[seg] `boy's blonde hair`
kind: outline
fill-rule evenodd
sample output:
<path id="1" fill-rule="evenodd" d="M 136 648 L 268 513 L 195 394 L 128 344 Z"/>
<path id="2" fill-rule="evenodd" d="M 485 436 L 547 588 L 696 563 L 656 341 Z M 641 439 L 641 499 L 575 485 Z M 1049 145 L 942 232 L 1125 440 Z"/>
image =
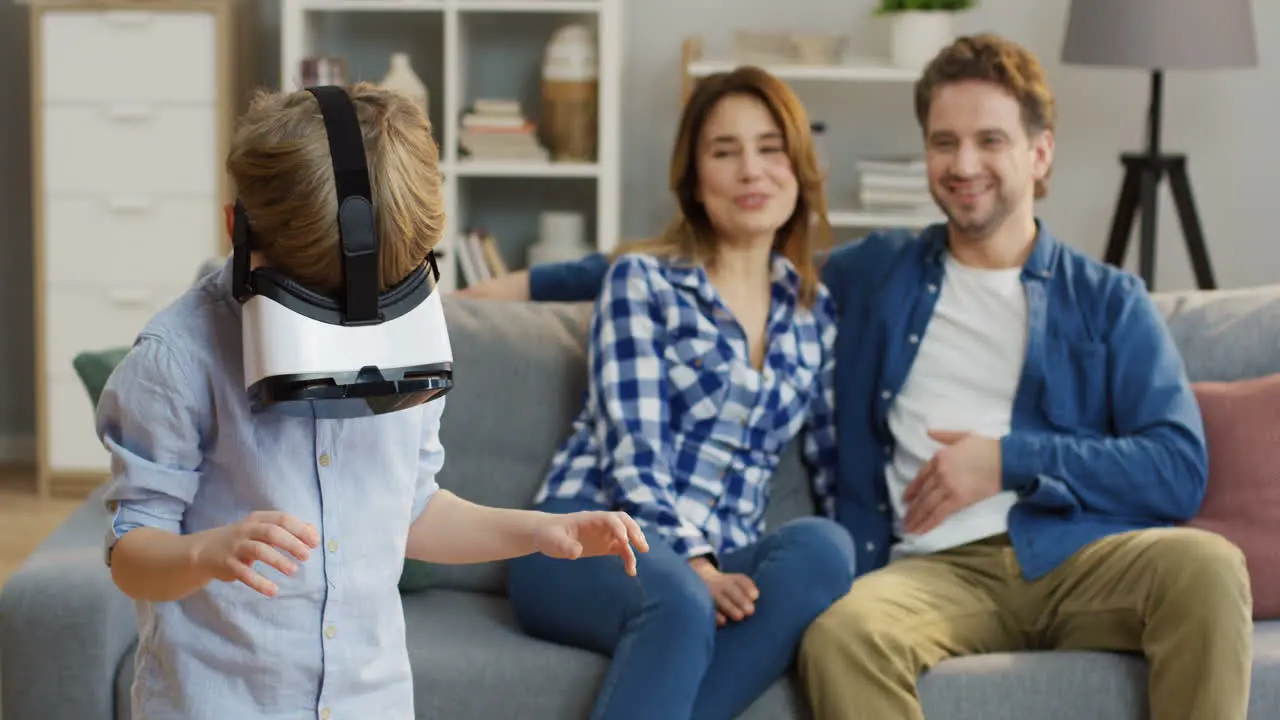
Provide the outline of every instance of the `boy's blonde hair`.
<path id="1" fill-rule="evenodd" d="M 336 190 L 326 130 L 318 101 L 306 90 L 284 93 L 258 92 L 237 125 L 226 164 L 255 235 L 256 248 L 269 266 L 314 289 L 331 293 L 342 287 Z M 421 264 L 443 234 L 444 221 L 438 151 L 429 120 L 421 108 L 405 96 L 368 82 L 347 87 L 364 135 L 375 221 L 379 236 L 380 290 L 396 285 Z"/>

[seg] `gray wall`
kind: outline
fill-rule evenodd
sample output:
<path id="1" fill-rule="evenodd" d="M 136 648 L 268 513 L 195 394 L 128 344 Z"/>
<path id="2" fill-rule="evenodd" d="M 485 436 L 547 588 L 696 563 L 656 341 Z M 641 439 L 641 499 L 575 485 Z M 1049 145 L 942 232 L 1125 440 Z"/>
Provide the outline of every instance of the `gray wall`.
<path id="1" fill-rule="evenodd" d="M 1272 49 L 1280 46 L 1280 3 L 1254 2 L 1261 66 L 1254 70 L 1217 73 L 1169 73 L 1166 80 L 1165 139 L 1167 150 L 1188 152 L 1193 183 L 1220 285 L 1233 288 L 1280 281 L 1280 242 L 1272 237 L 1268 206 L 1280 185 L 1280 152 L 1267 128 L 1280 113 L 1280 63 Z M 870 16 L 871 0 L 629 0 L 624 86 L 623 232 L 633 237 L 659 228 L 671 209 L 665 185 L 666 159 L 678 110 L 678 71 L 681 38 L 701 32 L 710 50 L 726 48 L 734 28 L 790 28 L 795 32 L 847 32 L 870 52 L 884 50 L 884 26 Z M 1057 61 L 1068 0 L 982 0 L 980 7 L 960 19 L 960 31 L 992 30 L 1016 38 L 1041 56 L 1061 103 L 1057 159 L 1050 192 L 1039 212 L 1062 239 L 1095 256 L 1101 256 L 1121 176 L 1116 154 L 1141 147 L 1148 78 L 1141 72 L 1064 67 Z M 33 428 L 31 238 L 29 175 L 29 68 L 26 9 L 0 0 L 0 105 L 9 111 L 0 116 L 0 242 L 5 262 L 0 271 L 0 457 L 27 446 Z M 839 196 L 842 180 L 841 162 L 862 153 L 917 151 L 919 146 L 906 85 L 796 85 L 813 116 L 828 121 L 837 168 L 833 194 Z M 1161 193 L 1159 290 L 1194 286 L 1167 189 Z M 274 41 L 278 16 L 273 2 L 261 1 L 261 78 L 275 79 L 278 60 Z"/>

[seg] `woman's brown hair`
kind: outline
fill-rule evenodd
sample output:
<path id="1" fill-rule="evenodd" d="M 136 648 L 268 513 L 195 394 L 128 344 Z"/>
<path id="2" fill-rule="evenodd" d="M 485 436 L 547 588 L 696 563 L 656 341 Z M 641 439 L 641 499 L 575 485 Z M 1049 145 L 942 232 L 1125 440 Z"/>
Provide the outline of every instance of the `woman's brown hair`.
<path id="1" fill-rule="evenodd" d="M 299 282 L 322 291 L 333 292 L 342 286 L 336 190 L 325 125 L 316 99 L 308 91 L 258 93 L 237 126 L 226 165 L 257 237 L 265 262 Z M 372 84 L 362 82 L 348 88 L 364 137 L 378 235 L 381 290 L 395 285 L 421 264 L 442 235 L 445 221 L 437 149 L 426 114 L 406 96 Z"/>
<path id="2" fill-rule="evenodd" d="M 707 117 L 725 96 L 740 94 L 752 96 L 764 103 L 782 132 L 786 151 L 797 179 L 799 190 L 795 210 L 776 235 L 772 248 L 786 257 L 796 268 L 801 279 L 800 300 L 807 306 L 813 302 L 819 280 L 813 251 L 829 247 L 831 235 L 822 178 L 819 169 L 807 114 L 802 104 L 789 86 L 764 70 L 753 66 L 742 66 L 731 72 L 712 74 L 698 82 L 684 108 L 670 162 L 669 185 L 678 203 L 678 214 L 659 236 L 619 246 L 614 256 L 629 252 L 639 252 L 706 263 L 715 256 L 715 232 L 705 208 L 698 198 L 698 147 Z M 815 244 L 814 232 L 820 237 Z"/>

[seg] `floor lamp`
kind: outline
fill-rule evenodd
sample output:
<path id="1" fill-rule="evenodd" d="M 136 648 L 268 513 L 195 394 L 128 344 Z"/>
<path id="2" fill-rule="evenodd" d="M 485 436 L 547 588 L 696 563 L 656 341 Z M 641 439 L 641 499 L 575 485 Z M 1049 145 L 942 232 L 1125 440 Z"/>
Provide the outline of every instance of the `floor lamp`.
<path id="1" fill-rule="evenodd" d="M 1164 78 L 1165 70 L 1204 70 L 1254 66 L 1258 64 L 1251 0 L 1071 0 L 1062 55 L 1063 64 L 1143 69 L 1150 72 L 1146 151 L 1120 154 L 1125 172 L 1103 260 L 1119 267 L 1125 260 L 1136 214 L 1140 211 L 1139 273 L 1149 289 L 1154 290 L 1156 243 L 1157 192 L 1160 182 L 1167 178 L 1199 289 L 1213 289 L 1216 285 L 1188 174 L 1186 155 L 1165 153 L 1160 145 Z"/>

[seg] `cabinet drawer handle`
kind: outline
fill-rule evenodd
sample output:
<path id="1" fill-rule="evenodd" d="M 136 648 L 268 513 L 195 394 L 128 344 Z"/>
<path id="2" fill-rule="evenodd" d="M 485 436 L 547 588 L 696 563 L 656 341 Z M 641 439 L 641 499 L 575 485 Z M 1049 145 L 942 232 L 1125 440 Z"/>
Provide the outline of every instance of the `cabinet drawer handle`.
<path id="1" fill-rule="evenodd" d="M 150 23 L 154 14 L 148 11 L 134 10 L 117 10 L 115 11 L 105 11 L 102 16 L 106 23 L 119 27 L 138 27 L 146 25 Z"/>
<path id="2" fill-rule="evenodd" d="M 113 197 L 108 200 L 108 206 L 113 212 L 122 213 L 142 213 L 150 211 L 152 204 L 152 200 L 147 197 L 126 198 L 120 197 Z"/>
<path id="3" fill-rule="evenodd" d="M 149 120 L 154 116 L 154 111 L 151 106 L 143 104 L 113 104 L 108 106 L 106 111 L 109 117 L 113 120 L 123 122 L 133 122 Z"/>
<path id="4" fill-rule="evenodd" d="M 150 301 L 152 293 L 148 290 L 139 288 L 127 289 L 116 288 L 107 291 L 107 297 L 113 304 L 120 305 L 135 306 L 145 304 Z"/>

